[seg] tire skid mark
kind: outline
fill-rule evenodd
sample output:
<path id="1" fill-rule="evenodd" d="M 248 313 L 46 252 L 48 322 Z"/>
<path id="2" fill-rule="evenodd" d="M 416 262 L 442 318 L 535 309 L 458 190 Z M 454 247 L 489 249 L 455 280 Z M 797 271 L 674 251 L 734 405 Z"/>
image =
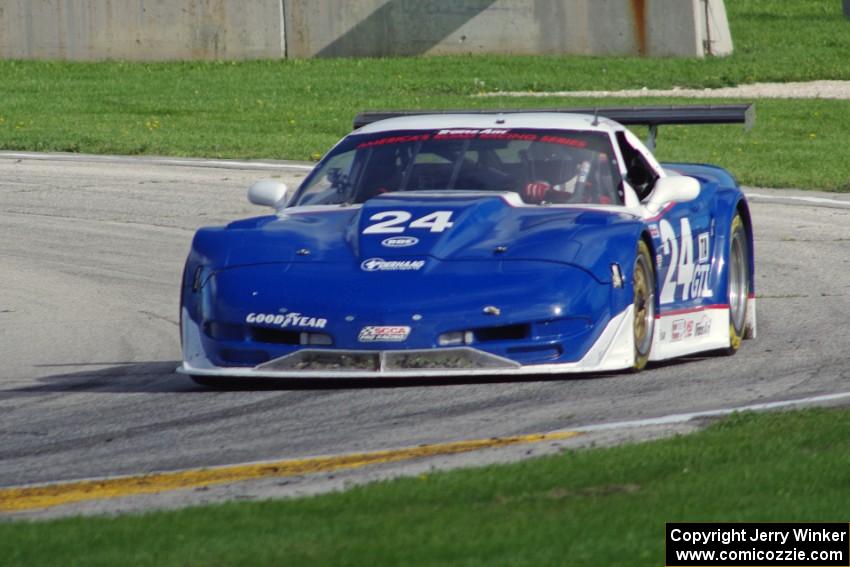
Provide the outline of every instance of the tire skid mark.
<path id="1" fill-rule="evenodd" d="M 198 413 L 174 419 L 155 422 L 121 430 L 112 430 L 92 435 L 74 438 L 69 438 L 36 446 L 26 447 L 4 451 L 0 451 L 0 460 L 5 460 L 36 456 L 49 452 L 53 454 L 70 451 L 76 452 L 83 448 L 92 447 L 118 439 L 125 440 L 132 437 L 201 424 L 208 424 L 218 421 L 241 417 L 247 415 L 256 415 L 263 412 L 279 410 L 283 403 L 281 399 L 286 397 L 293 393 L 287 393 L 268 398 L 260 401 L 212 411 Z M 293 401 L 287 398 L 286 402 L 289 406 Z"/>

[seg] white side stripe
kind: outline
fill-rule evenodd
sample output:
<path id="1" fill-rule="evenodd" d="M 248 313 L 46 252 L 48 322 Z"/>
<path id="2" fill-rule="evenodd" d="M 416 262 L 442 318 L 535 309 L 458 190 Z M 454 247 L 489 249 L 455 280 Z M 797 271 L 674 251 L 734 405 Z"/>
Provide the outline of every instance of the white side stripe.
<path id="1" fill-rule="evenodd" d="M 812 405 L 841 400 L 850 399 L 850 391 L 841 393 L 829 394 L 796 399 L 750 405 L 733 408 L 727 408 L 697 412 L 674 414 L 655 418 L 599 424 L 568 428 L 569 431 L 577 431 L 586 432 L 633 428 L 658 425 L 666 425 L 684 423 L 697 418 L 706 417 L 716 417 L 728 415 L 736 412 L 753 411 L 763 411 L 805 405 Z"/>
<path id="2" fill-rule="evenodd" d="M 9 152 L 0 152 L 0 159 L 25 159 L 29 160 L 116 163 L 128 163 L 142 165 L 165 165 L 170 166 L 242 169 L 257 170 L 286 170 L 311 171 L 314 165 L 282 162 L 189 158 L 173 158 L 134 156 L 116 156 L 81 154 L 63 153 Z"/>
<path id="3" fill-rule="evenodd" d="M 850 207 L 850 201 L 818 197 L 814 197 L 777 195 L 771 195 L 756 193 L 746 192 L 746 197 L 758 200 L 781 201 L 790 201 L 842 207 Z"/>

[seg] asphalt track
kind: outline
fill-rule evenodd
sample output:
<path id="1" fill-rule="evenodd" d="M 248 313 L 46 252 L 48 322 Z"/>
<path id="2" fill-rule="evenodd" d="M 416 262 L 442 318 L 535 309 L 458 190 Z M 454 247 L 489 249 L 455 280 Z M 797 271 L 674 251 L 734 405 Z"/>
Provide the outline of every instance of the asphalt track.
<path id="1" fill-rule="evenodd" d="M 194 228 L 260 213 L 244 199 L 246 186 L 259 178 L 276 176 L 293 185 L 307 172 L 303 164 L 120 158 L 0 153 L 0 486 L 0 490 L 15 486 L 286 459 L 292 460 L 485 439 L 522 436 L 666 416 L 850 392 L 847 335 L 850 287 L 846 258 L 850 234 L 850 198 L 801 191 L 749 190 L 755 220 L 759 336 L 733 357 L 696 357 L 651 368 L 639 374 L 618 374 L 547 379 L 309 384 L 283 381 L 271 388 L 210 391 L 173 372 L 179 362 L 178 283 Z M 453 458 L 452 465 L 487 461 L 474 451 Z"/>

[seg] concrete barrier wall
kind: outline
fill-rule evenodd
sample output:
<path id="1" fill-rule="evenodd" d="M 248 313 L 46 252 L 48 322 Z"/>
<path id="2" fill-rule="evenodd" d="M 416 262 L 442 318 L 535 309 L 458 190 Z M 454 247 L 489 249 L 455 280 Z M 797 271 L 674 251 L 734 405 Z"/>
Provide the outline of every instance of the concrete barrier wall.
<path id="1" fill-rule="evenodd" d="M 730 54 L 732 46 L 723 0 L 358 0 L 285 0 L 287 51 L 289 57 L 376 56 L 495 53 L 516 54 L 643 54 L 651 56 L 704 56 L 708 44 L 715 55 Z M 707 33 L 706 22 L 717 29 Z M 712 43 L 705 44 L 708 35 Z"/>
<path id="2" fill-rule="evenodd" d="M 89 60 L 94 59 L 147 60 L 419 55 L 498 53 L 511 54 L 642 54 L 650 56 L 686 56 L 721 55 L 731 52 L 731 43 L 723 0 L 229 0 L 0 0 L 0 58 Z"/>
<path id="3" fill-rule="evenodd" d="M 77 60 L 110 59 L 145 60 L 278 58 L 285 57 L 282 5 L 280 0 L 0 0 L 0 57 L 10 59 L 66 59 Z"/>

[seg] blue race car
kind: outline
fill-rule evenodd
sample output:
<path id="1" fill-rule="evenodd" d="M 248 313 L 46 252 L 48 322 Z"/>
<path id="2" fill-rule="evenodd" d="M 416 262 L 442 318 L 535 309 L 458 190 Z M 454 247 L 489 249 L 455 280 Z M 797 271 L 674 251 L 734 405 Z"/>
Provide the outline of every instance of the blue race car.
<path id="1" fill-rule="evenodd" d="M 751 122 L 751 105 L 595 109 L 590 111 L 530 111 L 361 114 L 354 129 L 319 162 L 294 195 L 276 181 L 261 181 L 248 189 L 250 202 L 271 207 L 274 213 L 196 232 L 181 286 L 182 373 L 206 385 L 233 378 L 518 375 L 641 369 L 648 363 L 704 351 L 734 352 L 756 332 L 752 220 L 747 202 L 733 177 L 721 167 L 692 164 L 659 164 L 648 148 L 623 125 L 647 125 L 653 142 L 659 125 Z"/>

